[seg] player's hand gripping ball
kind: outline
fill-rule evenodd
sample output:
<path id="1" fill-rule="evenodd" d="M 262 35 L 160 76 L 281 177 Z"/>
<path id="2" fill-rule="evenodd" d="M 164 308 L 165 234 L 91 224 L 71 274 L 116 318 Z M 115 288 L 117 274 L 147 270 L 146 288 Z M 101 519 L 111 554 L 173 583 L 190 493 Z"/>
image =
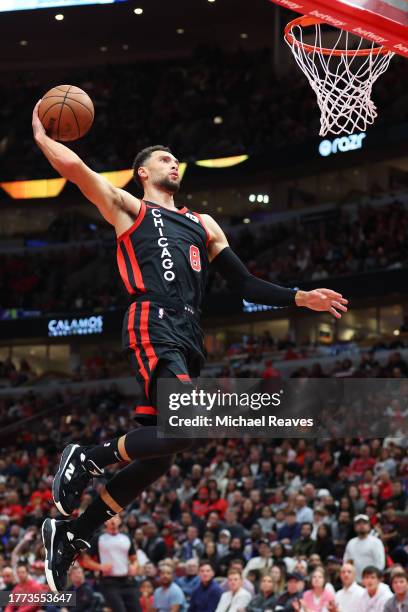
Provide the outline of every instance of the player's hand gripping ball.
<path id="1" fill-rule="evenodd" d="M 76 86 L 68 85 L 60 85 L 49 90 L 42 99 L 38 109 L 39 118 L 48 136 L 55 140 L 64 141 L 71 141 L 79 139 L 87 133 L 92 125 L 94 118 L 94 106 L 91 99 L 86 92 Z"/>

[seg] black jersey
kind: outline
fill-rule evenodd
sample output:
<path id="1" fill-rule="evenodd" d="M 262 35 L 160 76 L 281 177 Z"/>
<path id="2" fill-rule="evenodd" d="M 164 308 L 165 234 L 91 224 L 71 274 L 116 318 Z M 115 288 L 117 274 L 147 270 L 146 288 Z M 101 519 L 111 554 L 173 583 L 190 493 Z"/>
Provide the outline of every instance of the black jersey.
<path id="1" fill-rule="evenodd" d="M 169 210 L 162 206 L 142 200 L 139 214 L 133 225 L 117 238 L 117 261 L 122 279 L 129 294 L 136 297 L 145 294 L 157 294 L 188 304 L 199 310 L 202 302 L 209 266 L 207 250 L 209 235 L 199 213 L 189 211 L 186 207 L 176 210 Z"/>

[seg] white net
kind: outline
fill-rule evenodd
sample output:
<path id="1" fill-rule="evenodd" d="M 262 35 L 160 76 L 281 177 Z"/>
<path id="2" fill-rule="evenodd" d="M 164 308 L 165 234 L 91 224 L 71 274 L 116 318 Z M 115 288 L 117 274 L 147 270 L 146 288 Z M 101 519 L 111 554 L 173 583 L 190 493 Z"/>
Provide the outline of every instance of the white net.
<path id="1" fill-rule="evenodd" d="M 351 133 L 357 130 L 365 131 L 367 126 L 373 123 L 377 115 L 377 109 L 371 98 L 373 84 L 387 69 L 394 53 L 371 43 L 366 47 L 367 40 L 350 35 L 347 31 L 341 30 L 335 43 L 329 50 L 322 45 L 322 33 L 320 23 L 312 23 L 315 29 L 314 44 L 305 41 L 302 25 L 294 24 L 290 31 L 291 36 L 285 36 L 285 40 L 291 49 L 297 63 L 305 74 L 316 95 L 321 114 L 319 135 L 323 136 L 327 134 Z M 310 35 L 309 24 L 306 24 Z"/>

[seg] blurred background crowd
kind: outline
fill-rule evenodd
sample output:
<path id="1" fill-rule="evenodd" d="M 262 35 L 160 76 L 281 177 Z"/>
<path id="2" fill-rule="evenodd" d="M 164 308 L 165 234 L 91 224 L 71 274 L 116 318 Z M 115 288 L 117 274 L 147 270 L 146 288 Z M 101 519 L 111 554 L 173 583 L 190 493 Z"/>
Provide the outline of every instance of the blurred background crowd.
<path id="1" fill-rule="evenodd" d="M 79 558 L 71 574 L 72 587 L 85 598 L 83 607 L 78 596 L 78 611 L 103 609 L 103 598 L 111 598 L 110 588 L 122 597 L 127 589 L 141 600 L 140 610 L 149 610 L 155 598 L 163 596 L 162 590 L 181 602 L 179 610 L 221 611 L 221 594 L 240 590 L 238 610 L 297 610 L 295 598 L 304 599 L 310 589 L 327 604 L 343 589 L 356 581 L 364 587 L 355 592 L 359 596 L 375 582 L 381 585 L 382 598 L 389 599 L 392 576 L 408 566 L 408 519 L 407 508 L 408 474 L 407 438 L 389 437 L 384 439 L 288 440 L 235 439 L 197 442 L 192 449 L 176 457 L 168 473 L 152 486 L 116 519 L 111 519 L 95 537 L 90 553 Z M 57 516 L 50 488 L 62 448 L 72 441 L 91 446 L 121 435 L 132 428 L 131 400 L 114 387 L 101 387 L 92 392 L 57 392 L 46 399 L 39 394 L 25 397 L 8 415 L 21 422 L 7 453 L 0 460 L 0 562 L 1 588 L 8 590 L 21 581 L 25 570 L 37 584 L 44 585 L 44 560 L 39 531 L 44 516 Z M 88 506 L 102 483 L 96 479 L 82 496 L 79 514 Z M 121 582 L 114 575 L 121 575 L 123 548 L 119 545 L 121 533 L 130 541 L 124 552 L 130 576 Z M 201 585 L 215 577 L 213 603 L 201 603 L 208 591 Z M 110 557 L 101 539 L 107 533 L 112 546 Z M 364 611 L 372 608 L 340 607 L 341 612 Z"/>

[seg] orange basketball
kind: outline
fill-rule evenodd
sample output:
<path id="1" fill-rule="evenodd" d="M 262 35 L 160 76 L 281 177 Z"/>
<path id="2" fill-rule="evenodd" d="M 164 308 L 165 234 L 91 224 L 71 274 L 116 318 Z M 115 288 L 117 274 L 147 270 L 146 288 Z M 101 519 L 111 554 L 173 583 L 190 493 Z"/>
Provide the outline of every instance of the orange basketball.
<path id="1" fill-rule="evenodd" d="M 68 85 L 60 85 L 49 90 L 43 97 L 39 107 L 39 117 L 46 131 L 47 135 L 56 140 L 63 141 L 72 141 L 80 138 L 87 133 L 92 125 L 94 118 L 94 106 L 91 99 L 86 92 L 76 86 Z"/>

